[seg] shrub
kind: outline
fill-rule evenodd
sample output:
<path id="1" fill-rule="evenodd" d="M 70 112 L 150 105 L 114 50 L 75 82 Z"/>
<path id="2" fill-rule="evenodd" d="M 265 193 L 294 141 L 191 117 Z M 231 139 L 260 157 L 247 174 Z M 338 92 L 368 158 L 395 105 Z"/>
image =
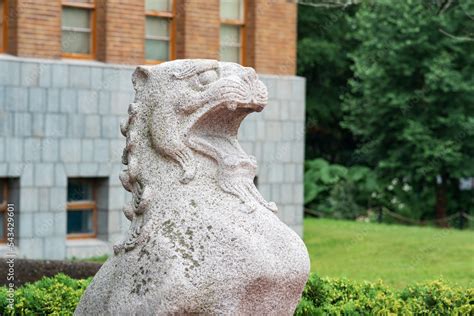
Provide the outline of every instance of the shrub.
<path id="1" fill-rule="evenodd" d="M 26 284 L 15 291 L 14 309 L 11 309 L 7 300 L 7 287 L 0 287 L 0 315 L 72 315 L 84 291 L 93 278 L 81 280 L 77 280 L 63 274 L 59 274 L 54 277 L 46 277 L 36 282 Z"/>
<path id="2" fill-rule="evenodd" d="M 474 313 L 474 289 L 451 288 L 440 281 L 436 281 L 425 284 L 412 285 L 401 291 L 391 290 L 380 282 L 375 283 L 365 282 L 358 282 L 342 279 L 319 278 L 316 274 L 311 274 L 304 290 L 302 298 L 295 312 L 296 315 L 469 315 Z"/>
<path id="3" fill-rule="evenodd" d="M 426 202 L 435 195 L 429 190 L 424 190 L 413 191 L 414 182 L 410 182 L 409 177 L 391 179 L 387 181 L 379 177 L 376 172 L 365 166 L 355 165 L 348 167 L 336 164 L 332 164 L 323 159 L 305 160 L 304 189 L 304 200 L 305 206 L 318 212 L 323 216 L 346 219 L 355 219 L 373 215 L 373 210 L 388 210 L 409 219 L 417 220 L 424 219 L 431 214 L 431 210 L 426 212 L 426 204 L 435 203 L 432 201 Z M 399 219 L 391 220 L 387 216 L 383 222 L 390 223 L 400 223 Z M 401 222 L 406 224 L 406 220 Z"/>
<path id="4" fill-rule="evenodd" d="M 375 173 L 368 168 L 363 166 L 359 166 L 345 167 L 341 165 L 331 164 L 323 159 L 315 159 L 305 161 L 304 188 L 304 201 L 306 206 L 329 215 L 336 218 L 354 219 L 361 215 L 366 215 L 371 193 L 379 190 L 379 185 Z"/>
<path id="5" fill-rule="evenodd" d="M 474 315 L 474 289 L 464 289 L 450 287 L 439 281 L 411 286 L 401 291 L 394 291 L 379 282 L 374 283 L 366 282 L 358 282 L 342 279 L 319 278 L 316 274 L 311 274 L 294 315 L 438 315 Z M 72 315 L 85 289 L 90 283 L 92 278 L 81 280 L 73 279 L 63 274 L 59 274 L 51 278 L 46 277 L 34 283 L 26 284 L 15 291 L 15 298 L 14 309 L 9 308 L 7 298 L 7 287 L 0 287 L 0 315 Z"/>

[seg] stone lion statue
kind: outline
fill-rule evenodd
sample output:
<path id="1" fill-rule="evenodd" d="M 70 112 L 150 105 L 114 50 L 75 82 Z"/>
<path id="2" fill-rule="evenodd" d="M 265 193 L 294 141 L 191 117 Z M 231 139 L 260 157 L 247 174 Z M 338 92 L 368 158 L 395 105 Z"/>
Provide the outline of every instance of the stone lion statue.
<path id="1" fill-rule="evenodd" d="M 305 246 L 300 237 L 274 215 L 278 207 L 263 198 L 253 183 L 257 168 L 256 159 L 243 151 L 237 140 L 238 129 L 243 119 L 250 113 L 263 110 L 267 102 L 267 90 L 253 69 L 236 64 L 211 60 L 176 60 L 158 65 L 137 67 L 132 76 L 136 96 L 128 111 L 130 116 L 121 126 L 122 134 L 127 138 L 122 160 L 126 168 L 120 176 L 124 188 L 132 193 L 132 202 L 125 206 L 124 214 L 132 222 L 129 231 L 123 242 L 114 247 L 114 255 L 102 266 L 83 296 L 74 315 L 185 315 L 192 314 L 215 315 L 292 315 L 299 300 L 309 273 L 309 257 Z"/>

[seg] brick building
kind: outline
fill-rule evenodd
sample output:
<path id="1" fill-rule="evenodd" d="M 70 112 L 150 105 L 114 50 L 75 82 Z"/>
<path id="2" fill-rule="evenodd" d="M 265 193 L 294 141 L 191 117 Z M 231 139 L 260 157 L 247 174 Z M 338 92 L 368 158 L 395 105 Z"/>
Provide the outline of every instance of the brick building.
<path id="1" fill-rule="evenodd" d="M 296 52 L 296 3 L 285 0 L 79 0 L 60 1 L 38 0 L 0 0 L 0 152 L 0 221 L 0 238 L 4 243 L 7 238 L 7 201 L 15 206 L 15 241 L 20 257 L 60 259 L 68 257 L 89 257 L 111 252 L 111 245 L 120 239 L 129 226 L 121 208 L 130 197 L 121 185 L 118 176 L 121 166 L 121 154 L 125 140 L 119 133 L 119 123 L 126 115 L 128 105 L 133 99 L 131 74 L 136 64 L 154 64 L 168 60 L 184 58 L 209 58 L 235 62 L 255 68 L 269 89 L 269 103 L 264 113 L 250 115 L 241 127 L 239 138 L 243 147 L 248 153 L 256 156 L 259 162 L 257 185 L 264 197 L 277 203 L 281 219 L 301 234 L 303 211 L 304 114 L 304 79 L 295 76 Z"/>

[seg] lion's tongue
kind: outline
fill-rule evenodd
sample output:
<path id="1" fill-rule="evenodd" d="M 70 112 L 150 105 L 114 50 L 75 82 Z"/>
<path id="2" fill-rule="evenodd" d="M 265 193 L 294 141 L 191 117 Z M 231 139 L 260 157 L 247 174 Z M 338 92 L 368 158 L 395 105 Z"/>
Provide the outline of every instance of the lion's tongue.
<path id="1" fill-rule="evenodd" d="M 239 149 L 235 146 L 238 146 L 237 141 L 227 137 L 211 135 L 207 135 L 203 137 L 205 141 L 209 143 L 219 151 L 220 151 L 222 156 L 231 155 L 237 155 L 241 154 Z"/>
<path id="2" fill-rule="evenodd" d="M 235 160 L 242 156 L 247 156 L 242 150 L 239 145 L 236 139 L 229 137 L 220 136 L 214 135 L 193 135 L 190 139 L 190 143 L 192 144 L 192 148 L 213 158 L 220 164 L 224 162 L 228 157 L 235 157 Z"/>

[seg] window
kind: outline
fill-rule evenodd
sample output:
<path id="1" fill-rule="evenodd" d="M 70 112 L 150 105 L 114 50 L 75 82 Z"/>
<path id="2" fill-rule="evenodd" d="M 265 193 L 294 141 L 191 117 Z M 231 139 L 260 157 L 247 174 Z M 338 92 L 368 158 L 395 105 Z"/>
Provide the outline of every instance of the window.
<path id="1" fill-rule="evenodd" d="M 244 27 L 245 23 L 244 19 L 245 13 L 245 0 L 220 0 L 220 15 L 221 19 L 220 38 L 220 58 L 222 61 L 226 61 L 244 64 L 244 53 L 243 55 L 244 47 Z"/>
<path id="2" fill-rule="evenodd" d="M 75 178 L 75 179 L 68 179 L 67 200 L 67 230 L 68 238 L 92 238 L 96 237 L 97 231 L 97 221 L 96 184 L 94 179 Z"/>
<path id="3" fill-rule="evenodd" d="M 0 179 L 0 224 L 1 222 L 0 229 L 0 242 L 5 242 L 7 238 L 7 212 L 8 204 L 7 206 L 8 200 L 8 183 L 7 179 L 2 178 L 4 179 Z"/>
<path id="4" fill-rule="evenodd" d="M 64 58 L 65 57 L 93 59 L 95 55 L 95 0 L 71 0 L 69 1 L 63 1 L 62 6 L 62 50 Z"/>
<path id="5" fill-rule="evenodd" d="M 7 33 L 8 15 L 7 0 L 0 0 L 0 52 L 2 52 L 6 51 L 7 43 Z"/>
<path id="6" fill-rule="evenodd" d="M 157 63 L 174 59 L 174 45 L 175 23 L 174 19 L 175 11 L 175 1 L 171 0 L 145 0 L 146 21 L 145 22 L 145 58 L 148 63 Z"/>

